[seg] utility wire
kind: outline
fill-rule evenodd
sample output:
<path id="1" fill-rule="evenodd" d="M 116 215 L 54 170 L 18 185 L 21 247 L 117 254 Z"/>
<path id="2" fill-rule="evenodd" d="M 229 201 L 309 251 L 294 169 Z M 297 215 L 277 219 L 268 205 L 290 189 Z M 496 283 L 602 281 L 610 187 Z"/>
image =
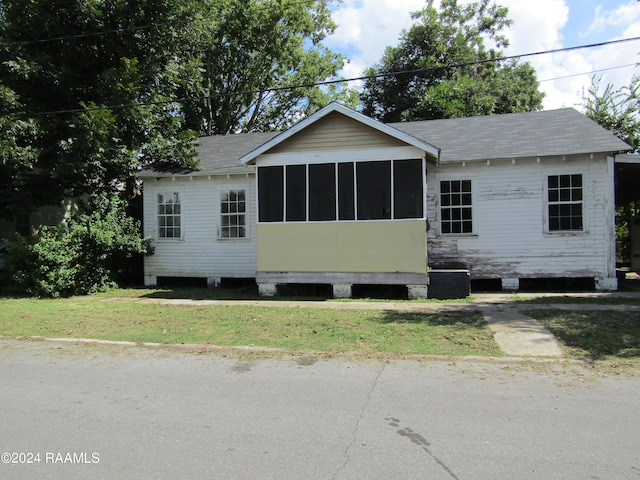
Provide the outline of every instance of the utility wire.
<path id="1" fill-rule="evenodd" d="M 631 67 L 634 67 L 638 65 L 637 63 L 632 63 L 634 64 L 629 64 L 606 68 L 579 73 L 566 75 L 547 79 L 539 80 L 539 83 L 552 81 L 569 78 L 579 76 L 592 74 L 612 70 Z"/>
<path id="2" fill-rule="evenodd" d="M 224 98 L 236 96 L 253 95 L 291 90 L 301 88 L 309 88 L 319 86 L 324 86 L 377 79 L 395 76 L 416 74 L 442 70 L 446 70 L 464 67 L 531 57 L 535 56 L 565 52 L 604 46 L 640 40 L 640 36 L 629 38 L 556 49 L 474 61 L 452 63 L 440 66 L 434 66 L 417 69 L 395 71 L 342 79 L 337 79 L 293 85 L 241 91 L 216 93 L 205 96 L 176 98 L 159 101 L 151 101 L 128 104 L 119 104 L 107 106 L 100 106 L 31 113 L 36 116 L 86 112 L 98 110 L 115 110 L 125 108 L 131 108 L 143 106 L 164 105 L 189 101 L 194 101 L 217 98 Z"/>

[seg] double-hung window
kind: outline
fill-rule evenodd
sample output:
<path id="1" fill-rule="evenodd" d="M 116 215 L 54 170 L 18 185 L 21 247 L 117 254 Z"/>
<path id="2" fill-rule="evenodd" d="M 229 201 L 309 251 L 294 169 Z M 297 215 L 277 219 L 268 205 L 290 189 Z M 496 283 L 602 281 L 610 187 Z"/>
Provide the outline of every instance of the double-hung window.
<path id="1" fill-rule="evenodd" d="M 158 218 L 158 237 L 162 239 L 177 238 L 181 238 L 181 202 L 180 193 L 174 192 L 172 193 L 166 193 L 158 194 L 157 200 Z"/>
<path id="2" fill-rule="evenodd" d="M 566 174 L 564 175 L 554 175 L 548 176 L 548 226 L 549 232 L 578 231 L 583 231 L 584 227 L 583 216 L 583 179 L 581 174 Z"/>
<path id="3" fill-rule="evenodd" d="M 222 239 L 233 238 L 246 238 L 246 199 L 244 190 L 231 190 L 222 192 L 221 197 L 221 227 L 220 234 Z"/>
<path id="4" fill-rule="evenodd" d="M 473 233 L 472 207 L 472 184 L 471 180 L 445 180 L 440 182 L 440 198 L 441 234 L 469 234 Z"/>

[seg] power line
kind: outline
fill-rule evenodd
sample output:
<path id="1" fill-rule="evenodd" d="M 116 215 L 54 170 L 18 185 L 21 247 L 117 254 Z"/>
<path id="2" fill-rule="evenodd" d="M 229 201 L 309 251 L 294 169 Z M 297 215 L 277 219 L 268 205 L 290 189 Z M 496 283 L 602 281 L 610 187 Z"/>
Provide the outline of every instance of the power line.
<path id="1" fill-rule="evenodd" d="M 570 78 L 578 76 L 587 75 L 612 70 L 631 67 L 634 67 L 638 65 L 637 63 L 632 63 L 634 64 L 629 64 L 606 68 L 579 73 L 566 75 L 547 79 L 539 80 L 539 83 L 558 80 L 563 79 Z"/>
<path id="2" fill-rule="evenodd" d="M 162 105 L 215 98 L 223 98 L 235 96 L 254 95 L 266 93 L 284 91 L 301 88 L 310 88 L 318 86 L 324 86 L 376 79 L 394 76 L 416 74 L 442 70 L 446 70 L 470 66 L 525 58 L 547 54 L 551 54 L 598 47 L 640 40 L 640 36 L 622 39 L 597 43 L 528 53 L 488 59 L 473 61 L 452 63 L 440 66 L 434 66 L 416 69 L 388 72 L 345 79 L 337 79 L 314 82 L 303 84 L 292 85 L 234 92 L 225 92 L 204 96 L 176 98 L 159 101 L 152 101 L 113 105 L 59 110 L 31 113 L 35 116 L 75 113 L 100 110 L 116 110 L 126 108 L 132 108 L 144 106 Z"/>

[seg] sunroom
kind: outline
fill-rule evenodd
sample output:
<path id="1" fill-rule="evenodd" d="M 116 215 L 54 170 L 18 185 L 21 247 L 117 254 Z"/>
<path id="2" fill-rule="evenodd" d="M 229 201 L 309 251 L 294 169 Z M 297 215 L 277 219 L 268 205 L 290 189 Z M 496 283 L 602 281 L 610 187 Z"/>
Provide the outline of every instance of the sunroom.
<path id="1" fill-rule="evenodd" d="M 349 297 L 354 284 L 406 285 L 411 298 L 427 297 L 426 204 L 427 161 L 437 161 L 439 152 L 436 147 L 337 104 L 332 104 L 243 157 L 241 162 L 256 166 L 258 224 L 257 229 L 257 281 L 261 295 L 275 295 L 280 284 L 332 284 L 335 297 Z"/>

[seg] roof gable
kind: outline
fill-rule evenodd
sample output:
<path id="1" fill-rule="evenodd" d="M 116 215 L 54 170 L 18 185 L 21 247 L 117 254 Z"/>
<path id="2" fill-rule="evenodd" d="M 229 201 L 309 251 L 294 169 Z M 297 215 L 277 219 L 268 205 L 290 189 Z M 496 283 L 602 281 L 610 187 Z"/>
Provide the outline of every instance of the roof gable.
<path id="1" fill-rule="evenodd" d="M 322 124 L 322 120 L 332 115 L 339 114 L 344 116 L 351 120 L 371 129 L 376 133 L 385 135 L 391 139 L 403 144 L 413 146 L 424 151 L 429 155 L 436 158 L 439 158 L 439 149 L 432 144 L 425 140 L 419 139 L 407 133 L 377 121 L 337 103 L 333 102 L 317 112 L 301 121 L 294 126 L 278 135 L 239 159 L 242 164 L 253 163 L 259 155 L 272 151 L 279 151 L 278 146 L 284 146 L 283 144 L 291 139 L 295 136 L 308 129 L 312 129 L 314 125 L 318 126 Z"/>

